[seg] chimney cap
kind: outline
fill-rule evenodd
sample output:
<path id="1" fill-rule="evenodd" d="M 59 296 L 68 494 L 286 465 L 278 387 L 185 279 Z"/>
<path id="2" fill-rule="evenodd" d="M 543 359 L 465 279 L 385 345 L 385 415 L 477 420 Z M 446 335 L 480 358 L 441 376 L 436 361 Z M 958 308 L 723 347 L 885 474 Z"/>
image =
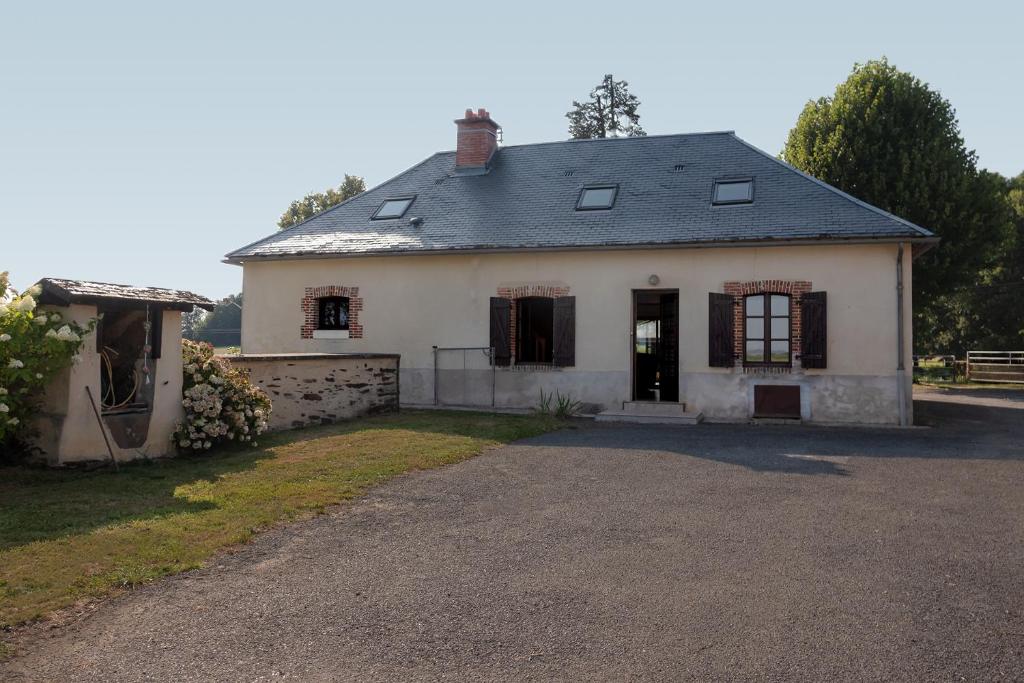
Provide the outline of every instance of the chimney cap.
<path id="1" fill-rule="evenodd" d="M 456 119 L 454 123 L 460 123 L 487 122 L 494 125 L 496 127 L 501 127 L 492 119 L 490 114 L 486 109 L 481 107 L 474 112 L 471 108 L 466 108 L 463 119 Z"/>

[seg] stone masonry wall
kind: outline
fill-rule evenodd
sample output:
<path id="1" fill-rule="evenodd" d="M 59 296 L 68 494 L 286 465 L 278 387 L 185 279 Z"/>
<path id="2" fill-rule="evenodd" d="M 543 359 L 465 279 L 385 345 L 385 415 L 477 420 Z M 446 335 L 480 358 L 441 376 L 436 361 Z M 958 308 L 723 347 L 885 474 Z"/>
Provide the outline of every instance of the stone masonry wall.
<path id="1" fill-rule="evenodd" d="M 375 413 L 397 411 L 399 404 L 399 356 L 391 354 L 281 354 L 228 356 L 234 366 L 247 370 L 252 381 L 270 394 L 273 406 L 269 427 L 273 431 L 326 423 Z"/>

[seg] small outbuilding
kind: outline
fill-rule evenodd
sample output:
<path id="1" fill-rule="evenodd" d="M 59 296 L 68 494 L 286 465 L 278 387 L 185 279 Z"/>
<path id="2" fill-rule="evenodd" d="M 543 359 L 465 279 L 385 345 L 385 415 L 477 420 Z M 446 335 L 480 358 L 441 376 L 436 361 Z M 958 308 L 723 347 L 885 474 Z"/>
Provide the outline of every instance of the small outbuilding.
<path id="1" fill-rule="evenodd" d="M 39 435 L 36 443 L 43 457 L 52 465 L 113 458 L 119 461 L 167 455 L 172 448 L 171 437 L 179 420 L 183 419 L 182 394 L 181 314 L 197 307 L 212 311 L 214 304 L 209 299 L 187 291 L 49 278 L 39 281 L 41 305 L 85 326 L 91 319 L 99 319 L 94 333 L 85 339 L 78 361 L 57 376 L 47 388 L 43 408 L 37 424 Z"/>

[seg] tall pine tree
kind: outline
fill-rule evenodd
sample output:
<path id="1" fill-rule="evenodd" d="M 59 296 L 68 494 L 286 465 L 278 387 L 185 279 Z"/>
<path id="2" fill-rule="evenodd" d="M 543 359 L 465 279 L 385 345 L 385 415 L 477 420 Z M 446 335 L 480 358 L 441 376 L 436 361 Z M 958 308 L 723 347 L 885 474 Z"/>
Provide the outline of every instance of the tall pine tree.
<path id="1" fill-rule="evenodd" d="M 602 82 L 592 90 L 586 102 L 573 101 L 573 108 L 565 115 L 569 120 L 569 135 L 575 139 L 587 139 L 626 136 L 646 136 L 645 132 L 639 123 L 640 116 L 637 110 L 641 103 L 637 97 L 628 91 L 628 82 L 614 80 L 612 74 L 604 75 Z"/>

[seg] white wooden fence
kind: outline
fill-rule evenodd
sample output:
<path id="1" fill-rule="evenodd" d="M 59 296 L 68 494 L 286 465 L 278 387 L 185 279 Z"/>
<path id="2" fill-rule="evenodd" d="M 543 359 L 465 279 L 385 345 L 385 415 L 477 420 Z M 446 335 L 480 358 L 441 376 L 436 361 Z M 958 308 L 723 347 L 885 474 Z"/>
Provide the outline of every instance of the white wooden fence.
<path id="1" fill-rule="evenodd" d="M 967 376 L 969 381 L 1017 383 L 1024 383 L 1024 351 L 967 351 Z"/>

